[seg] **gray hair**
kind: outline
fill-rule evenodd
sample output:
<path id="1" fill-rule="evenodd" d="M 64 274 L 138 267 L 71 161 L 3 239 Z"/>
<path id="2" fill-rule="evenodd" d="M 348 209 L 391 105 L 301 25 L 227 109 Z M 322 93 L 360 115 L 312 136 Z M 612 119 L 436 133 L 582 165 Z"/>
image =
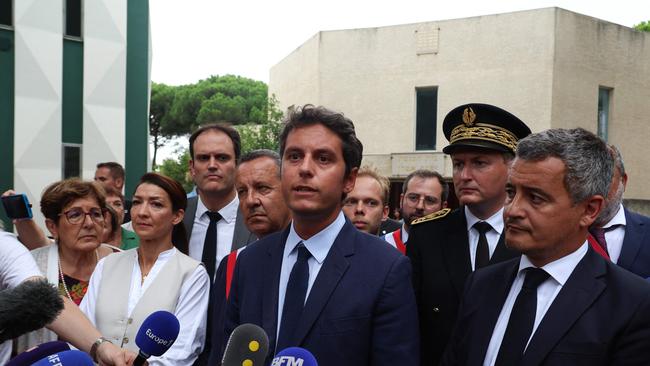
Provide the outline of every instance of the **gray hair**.
<path id="1" fill-rule="evenodd" d="M 612 145 L 609 145 L 612 151 L 613 159 L 614 157 L 615 166 L 619 171 L 620 175 L 622 176 L 626 175 L 625 168 L 622 156 L 619 150 L 616 146 Z"/>
<path id="2" fill-rule="evenodd" d="M 564 162 L 566 168 L 564 182 L 565 187 L 574 203 L 579 203 L 592 196 L 599 195 L 606 198 L 609 190 L 614 164 L 611 154 L 606 143 L 594 134 L 581 128 L 574 129 L 552 129 L 533 134 L 519 141 L 517 148 L 516 158 L 531 161 L 540 161 L 552 157 L 558 158 Z"/>
<path id="3" fill-rule="evenodd" d="M 277 152 L 267 149 L 257 149 L 249 152 L 241 156 L 239 164 L 255 160 L 261 158 L 265 158 L 263 157 L 269 158 L 274 162 L 278 169 L 277 170 L 278 176 L 280 176 L 281 160 L 280 156 Z"/>

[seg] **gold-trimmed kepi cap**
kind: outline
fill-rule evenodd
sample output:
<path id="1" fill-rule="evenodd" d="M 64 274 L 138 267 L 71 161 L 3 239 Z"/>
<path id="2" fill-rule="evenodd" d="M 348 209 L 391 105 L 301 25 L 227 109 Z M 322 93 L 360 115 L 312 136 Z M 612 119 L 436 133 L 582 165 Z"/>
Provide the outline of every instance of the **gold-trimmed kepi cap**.
<path id="1" fill-rule="evenodd" d="M 460 148 L 473 148 L 515 153 L 517 142 L 531 133 L 529 127 L 521 120 L 509 112 L 498 107 L 487 104 L 472 103 L 456 107 L 447 114 L 443 122 L 443 131 L 450 144 L 443 149 L 444 153 L 449 154 Z"/>

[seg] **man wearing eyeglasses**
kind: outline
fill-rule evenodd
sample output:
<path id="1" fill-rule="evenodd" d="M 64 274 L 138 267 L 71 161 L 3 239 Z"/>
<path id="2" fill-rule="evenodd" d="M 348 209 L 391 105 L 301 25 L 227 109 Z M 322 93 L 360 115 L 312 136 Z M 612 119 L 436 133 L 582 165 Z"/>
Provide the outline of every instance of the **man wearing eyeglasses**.
<path id="1" fill-rule="evenodd" d="M 440 174 L 434 171 L 424 169 L 420 169 L 412 172 L 407 176 L 403 184 L 402 194 L 400 196 L 400 215 L 403 219 L 402 228 L 384 235 L 383 239 L 405 254 L 406 250 L 405 244 L 409 238 L 409 230 L 413 221 L 417 219 L 441 210 L 447 207 L 447 202 L 449 187 Z"/>
<path id="2" fill-rule="evenodd" d="M 508 170 L 514 157 L 517 141 L 531 133 L 529 128 L 519 118 L 496 106 L 473 103 L 457 107 L 447 114 L 443 122 L 443 131 L 450 144 L 442 150 L 451 156 L 453 168 L 452 174 L 455 192 L 461 207 L 454 211 L 444 209 L 412 221 L 406 251 L 413 266 L 413 282 L 419 313 L 422 365 L 437 365 L 448 342 L 457 316 L 466 278 L 476 269 L 512 258 L 519 254 L 506 248 L 504 241 L 503 209 L 506 197 L 505 187 Z"/>

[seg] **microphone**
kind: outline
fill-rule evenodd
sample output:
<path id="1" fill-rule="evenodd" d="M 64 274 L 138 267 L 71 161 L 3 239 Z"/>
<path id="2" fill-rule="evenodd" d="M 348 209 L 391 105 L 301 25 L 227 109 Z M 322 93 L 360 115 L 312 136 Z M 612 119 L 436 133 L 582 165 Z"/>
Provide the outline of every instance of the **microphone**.
<path id="1" fill-rule="evenodd" d="M 51 341 L 39 345 L 18 355 L 9 361 L 5 366 L 28 366 L 49 355 L 68 350 L 70 350 L 69 346 L 66 342 L 60 341 Z"/>
<path id="2" fill-rule="evenodd" d="M 135 366 L 142 366 L 147 359 L 152 356 L 161 356 L 173 345 L 180 331 L 180 324 L 175 315 L 167 311 L 156 311 L 148 316 L 143 322 L 136 336 L 135 342 L 139 349 L 139 353 L 133 364 Z"/>
<path id="3" fill-rule="evenodd" d="M 263 329 L 256 325 L 247 323 L 238 326 L 232 333 L 227 343 L 222 360 L 222 366 L 239 366 L 243 365 L 250 366 L 263 366 L 269 350 L 269 340 L 267 335 Z"/>
<path id="4" fill-rule="evenodd" d="M 41 328 L 55 320 L 65 305 L 56 288 L 45 280 L 38 280 L 28 280 L 23 282 L 14 288 L 0 291 L 0 343 Z"/>
<path id="5" fill-rule="evenodd" d="M 294 365 L 307 366 L 319 366 L 315 358 L 312 353 L 307 350 L 303 348 L 297 347 L 290 347 L 285 349 L 278 353 L 272 361 L 271 366 L 290 366 Z"/>
<path id="6" fill-rule="evenodd" d="M 69 350 L 50 355 L 31 365 L 35 366 L 94 366 L 93 360 L 91 359 L 89 355 L 85 353 L 78 350 Z"/>

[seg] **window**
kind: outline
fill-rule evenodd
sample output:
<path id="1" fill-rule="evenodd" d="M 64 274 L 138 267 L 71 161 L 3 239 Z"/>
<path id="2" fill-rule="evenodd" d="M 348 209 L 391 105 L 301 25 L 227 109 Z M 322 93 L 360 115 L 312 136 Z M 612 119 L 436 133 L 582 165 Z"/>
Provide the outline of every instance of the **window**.
<path id="1" fill-rule="evenodd" d="M 416 88 L 416 150 L 435 150 L 436 146 L 437 101 L 437 87 L 431 87 L 429 88 Z"/>
<path id="2" fill-rule="evenodd" d="M 65 0 L 65 35 L 67 36 L 80 38 L 82 35 L 82 0 Z"/>
<path id="3" fill-rule="evenodd" d="M 10 28 L 13 24 L 12 17 L 13 11 L 12 12 L 13 3 L 12 5 L 13 0 L 0 0 L 0 25 L 9 26 Z"/>
<path id="4" fill-rule="evenodd" d="M 81 149 L 82 145 L 78 144 L 73 144 L 63 143 L 63 179 L 74 177 L 81 177 Z"/>
<path id="5" fill-rule="evenodd" d="M 608 127 L 609 123 L 610 111 L 611 94 L 613 89 L 605 87 L 599 87 L 598 102 L 597 127 L 597 132 L 599 137 L 606 141 L 607 141 L 608 137 Z"/>

